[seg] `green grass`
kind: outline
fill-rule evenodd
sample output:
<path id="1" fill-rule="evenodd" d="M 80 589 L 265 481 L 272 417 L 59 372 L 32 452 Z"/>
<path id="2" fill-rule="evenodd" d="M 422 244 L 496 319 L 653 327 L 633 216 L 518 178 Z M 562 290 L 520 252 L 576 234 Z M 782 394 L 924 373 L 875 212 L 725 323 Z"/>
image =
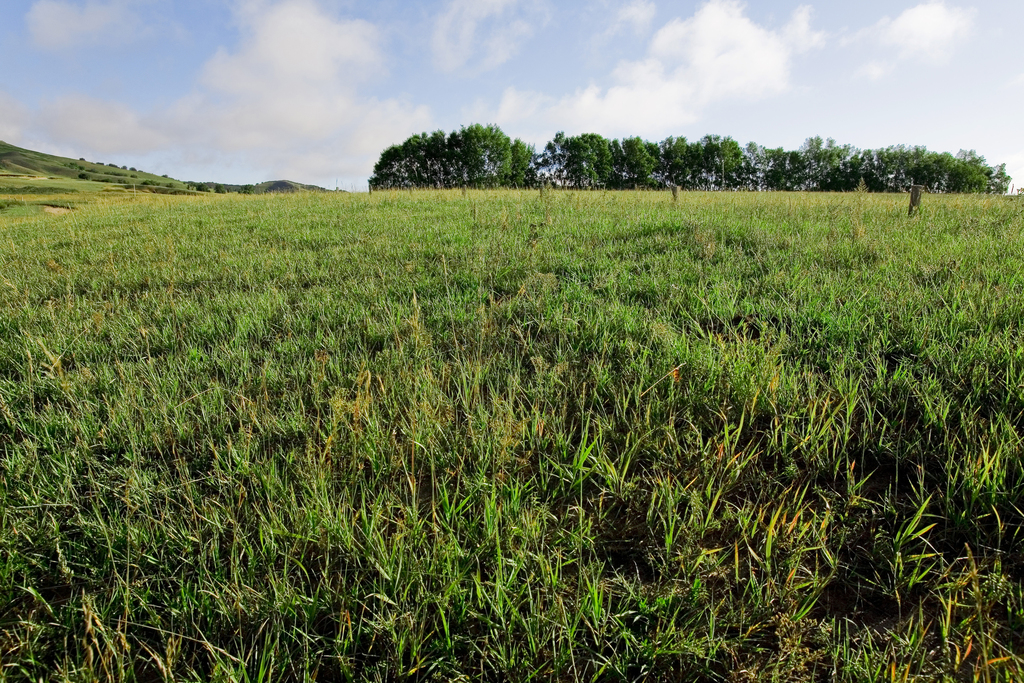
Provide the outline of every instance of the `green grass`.
<path id="1" fill-rule="evenodd" d="M 20 219 L 34 218 L 38 217 L 46 212 L 47 207 L 65 210 L 73 210 L 85 205 L 98 202 L 103 195 L 79 195 L 64 189 L 60 189 L 58 194 L 48 193 L 42 196 L 31 194 L 5 197 L 0 194 L 0 224 Z"/>
<path id="2" fill-rule="evenodd" d="M 0 175 L 0 194 L 5 200 L 9 200 L 13 197 L 25 196 L 33 200 L 38 195 L 93 193 L 105 190 L 112 191 L 109 186 L 88 181 L 61 178 L 17 177 Z"/>
<path id="3" fill-rule="evenodd" d="M 926 196 L 923 213 L 908 220 L 904 196 L 686 193 L 674 204 L 669 193 L 415 192 L 279 197 L 160 197 L 87 203 L 68 215 L 0 221 L 0 680 L 838 680 L 1019 680 L 1024 673 L 1024 474 L 1021 461 L 1024 420 L 1024 204 L 1006 198 Z"/>

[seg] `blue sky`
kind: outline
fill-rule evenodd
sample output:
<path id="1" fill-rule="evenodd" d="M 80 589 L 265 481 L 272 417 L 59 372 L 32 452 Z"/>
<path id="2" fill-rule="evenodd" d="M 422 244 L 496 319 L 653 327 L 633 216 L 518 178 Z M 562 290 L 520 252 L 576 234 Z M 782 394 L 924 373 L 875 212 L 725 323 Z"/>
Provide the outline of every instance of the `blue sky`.
<path id="1" fill-rule="evenodd" d="M 1024 184 L 1024 38 L 1024 4 L 1018 0 L 931 0 L 842 2 L 630 0 L 462 0 L 357 2 L 346 0 L 2 0 L 0 10 L 0 140 L 53 153 L 131 166 L 180 178 L 241 183 L 283 178 L 346 189 L 362 189 L 380 150 L 414 133 L 475 123 L 497 123 L 509 134 L 540 146 L 557 131 L 662 139 L 669 135 L 697 138 L 709 132 L 791 149 L 813 134 L 862 147 L 917 143 L 942 152 L 975 149 L 993 163 L 1006 163 L 1017 184 Z"/>

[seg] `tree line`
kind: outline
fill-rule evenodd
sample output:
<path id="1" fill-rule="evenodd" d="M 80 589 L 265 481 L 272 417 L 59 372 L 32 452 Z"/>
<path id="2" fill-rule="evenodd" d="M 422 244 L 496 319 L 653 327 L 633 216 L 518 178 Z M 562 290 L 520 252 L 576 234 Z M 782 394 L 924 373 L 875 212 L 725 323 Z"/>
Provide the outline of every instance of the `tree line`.
<path id="1" fill-rule="evenodd" d="M 511 140 L 498 126 L 474 124 L 446 134 L 442 131 L 414 135 L 382 152 L 369 182 L 371 189 L 417 188 L 529 188 L 545 184 L 571 189 L 652 189 L 676 186 L 686 190 L 721 191 L 841 191 L 904 192 L 917 183 L 936 193 L 1006 193 L 1010 183 L 1004 164 L 991 166 L 973 150 L 950 154 L 931 151 L 924 147 L 900 145 L 866 151 L 817 137 L 808 138 L 799 149 L 768 148 L 752 142 L 744 146 L 729 137 L 709 135 L 691 142 L 684 137 L 669 137 L 658 143 L 639 138 L 609 139 L 594 133 L 570 136 L 560 132 L 539 151 L 519 139 Z"/>

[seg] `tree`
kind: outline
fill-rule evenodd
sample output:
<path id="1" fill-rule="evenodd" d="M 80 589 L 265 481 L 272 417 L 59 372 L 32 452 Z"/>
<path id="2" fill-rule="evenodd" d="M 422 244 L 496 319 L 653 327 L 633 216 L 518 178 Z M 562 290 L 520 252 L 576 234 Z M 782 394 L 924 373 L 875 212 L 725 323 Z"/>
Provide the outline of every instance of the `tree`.
<path id="1" fill-rule="evenodd" d="M 656 153 L 652 154 L 649 144 L 638 137 L 625 138 L 621 143 L 617 139 L 611 143 L 612 163 L 613 167 L 612 180 L 608 186 L 620 188 L 648 187 L 653 185 L 657 182 L 653 175 L 655 169 L 658 165 L 659 152 L 658 145 L 653 146 Z"/>
<path id="2" fill-rule="evenodd" d="M 405 157 L 403 147 L 398 145 L 393 145 L 384 150 L 374 167 L 373 173 L 369 179 L 370 188 L 387 189 L 402 186 L 406 179 Z"/>
<path id="3" fill-rule="evenodd" d="M 511 144 L 508 171 L 502 184 L 509 187 L 522 188 L 536 186 L 536 168 L 535 161 L 537 156 L 534 147 L 517 138 Z"/>
<path id="4" fill-rule="evenodd" d="M 459 182 L 457 165 L 452 148 L 451 136 L 446 136 L 445 131 L 438 130 L 429 135 L 425 133 L 417 138 L 411 138 L 407 143 L 407 154 L 414 169 L 412 186 L 442 188 L 453 187 Z"/>
<path id="5" fill-rule="evenodd" d="M 447 135 L 442 131 L 413 135 L 401 144 L 387 148 L 377 161 L 369 183 L 372 188 L 422 187 L 449 188 L 465 186 L 482 187 L 496 187 L 506 184 L 512 175 L 512 145 L 508 137 L 497 126 L 473 124 Z M 519 178 L 525 179 L 527 168 L 519 168 Z M 529 155 L 532 162 L 532 150 Z"/>
<path id="6" fill-rule="evenodd" d="M 543 181 L 561 184 L 564 180 L 564 171 L 567 155 L 566 144 L 567 138 L 564 133 L 560 131 L 546 145 L 537 162 L 539 172 Z"/>
<path id="7" fill-rule="evenodd" d="M 552 141 L 547 144 L 538 164 L 544 178 L 564 187 L 583 189 L 607 185 L 612 176 L 613 169 L 611 148 L 609 142 L 600 135 L 591 133 L 570 137 L 559 131 Z"/>
<path id="8" fill-rule="evenodd" d="M 656 177 L 662 184 L 675 185 L 688 189 L 692 187 L 690 179 L 690 170 L 688 154 L 689 146 L 685 137 L 668 137 L 659 144 L 659 162 L 655 173 Z"/>
<path id="9" fill-rule="evenodd" d="M 510 173 L 511 155 L 511 141 L 498 126 L 474 124 L 451 134 L 447 140 L 455 174 L 454 182 L 458 185 L 485 188 L 491 188 L 501 186 Z"/>
<path id="10" fill-rule="evenodd" d="M 518 138 L 512 142 L 498 126 L 473 124 L 447 135 L 442 131 L 415 135 L 382 151 L 369 182 L 372 188 L 422 187 L 529 187 L 545 181 L 567 188 L 622 188 L 674 185 L 694 190 L 855 191 L 863 178 L 864 187 L 870 192 L 904 192 L 913 184 L 925 184 L 932 192 L 982 192 L 1005 193 L 1010 181 L 1004 165 L 991 167 L 974 150 L 952 154 L 932 152 L 923 147 L 899 145 L 877 150 L 861 150 L 816 136 L 807 139 L 799 149 L 767 148 L 752 142 L 743 147 L 730 137 L 708 135 L 695 142 L 670 136 L 658 144 L 635 137 L 609 141 L 595 132 L 571 137 L 559 131 L 540 153 Z"/>
<path id="11" fill-rule="evenodd" d="M 850 161 L 854 152 L 852 146 L 838 146 L 834 140 L 830 138 L 824 141 L 819 137 L 807 138 L 800 150 L 802 157 L 802 179 L 796 186 L 803 190 L 846 191 L 853 189 L 856 176 L 852 173 Z"/>
<path id="12" fill-rule="evenodd" d="M 990 194 L 1006 194 L 1010 186 L 1011 179 L 1006 172 L 1006 164 L 1004 163 L 992 168 L 992 172 L 989 178 L 989 183 L 986 191 Z"/>
<path id="13" fill-rule="evenodd" d="M 994 169 L 989 168 L 984 157 L 979 155 L 973 150 L 960 150 L 955 157 L 951 174 L 952 181 L 950 191 L 955 192 L 989 192 L 990 181 L 994 174 Z M 1004 188 L 1001 193 L 1006 193 Z"/>
<path id="14" fill-rule="evenodd" d="M 700 141 L 687 145 L 686 163 L 690 170 L 689 189 L 708 190 L 734 189 L 739 186 L 739 174 L 743 168 L 744 154 L 739 144 L 731 138 L 714 135 L 706 135 Z"/>

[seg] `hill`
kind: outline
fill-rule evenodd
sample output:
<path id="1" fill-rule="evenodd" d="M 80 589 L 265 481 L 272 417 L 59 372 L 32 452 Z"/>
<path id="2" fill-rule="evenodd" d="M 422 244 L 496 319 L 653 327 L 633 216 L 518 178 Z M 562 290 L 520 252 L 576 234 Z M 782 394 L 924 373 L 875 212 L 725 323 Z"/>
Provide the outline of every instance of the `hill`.
<path id="1" fill-rule="evenodd" d="M 272 193 L 289 193 L 303 191 L 327 191 L 326 189 L 318 186 L 302 184 L 287 180 L 278 180 L 274 181 L 268 181 L 255 186 L 255 194 Z"/>
<path id="2" fill-rule="evenodd" d="M 0 141 L 0 188 L 14 190 L 25 194 L 50 191 L 46 187 L 37 185 L 31 181 L 63 179 L 105 184 L 138 191 L 162 193 L 189 193 L 189 188 L 182 181 L 110 163 L 92 162 L 81 159 L 76 160 L 25 149 Z M 77 187 L 69 187 L 61 190 L 73 192 L 101 189 L 95 186 L 84 185 Z"/>
<path id="3" fill-rule="evenodd" d="M 91 162 L 83 158 L 76 160 L 25 149 L 0 141 L 0 194 L 42 194 L 87 192 L 114 188 L 164 194 L 187 194 L 218 189 L 222 191 L 247 194 L 290 193 L 305 191 L 328 191 L 321 187 L 303 184 L 288 180 L 273 180 L 254 185 L 239 185 L 214 182 L 186 182 L 111 163 Z"/>
<path id="4" fill-rule="evenodd" d="M 247 194 L 292 193 L 304 191 L 327 192 L 325 188 L 314 185 L 303 184 L 288 180 L 274 180 L 252 185 L 225 184 L 213 182 L 189 182 L 188 186 L 198 188 L 202 191 L 217 191 L 217 187 L 224 192 Z"/>

